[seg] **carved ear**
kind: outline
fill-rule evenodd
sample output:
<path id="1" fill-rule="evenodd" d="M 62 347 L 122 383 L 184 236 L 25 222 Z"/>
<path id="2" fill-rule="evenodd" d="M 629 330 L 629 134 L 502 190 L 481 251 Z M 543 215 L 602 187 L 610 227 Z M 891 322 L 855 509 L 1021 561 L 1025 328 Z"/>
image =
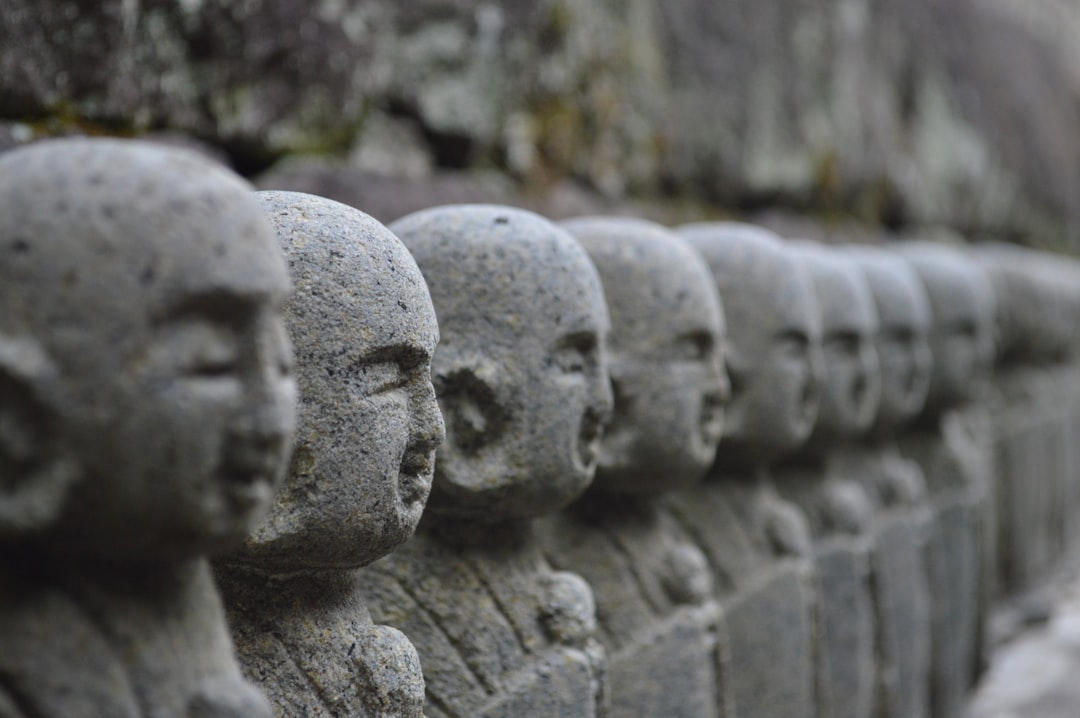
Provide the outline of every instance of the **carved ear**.
<path id="1" fill-rule="evenodd" d="M 43 531 L 54 521 L 61 509 L 75 472 L 69 463 L 57 454 L 54 439 L 58 419 L 50 404 L 44 397 L 44 384 L 56 374 L 55 368 L 37 342 L 0 335 L 0 537 L 20 537 Z"/>
<path id="2" fill-rule="evenodd" d="M 474 455 L 497 440 L 506 428 L 509 417 L 509 410 L 497 392 L 496 373 L 493 367 L 481 360 L 458 362 L 445 370 L 437 372 L 432 378 L 438 402 L 443 415 L 446 428 L 446 438 L 444 446 L 465 455 Z"/>

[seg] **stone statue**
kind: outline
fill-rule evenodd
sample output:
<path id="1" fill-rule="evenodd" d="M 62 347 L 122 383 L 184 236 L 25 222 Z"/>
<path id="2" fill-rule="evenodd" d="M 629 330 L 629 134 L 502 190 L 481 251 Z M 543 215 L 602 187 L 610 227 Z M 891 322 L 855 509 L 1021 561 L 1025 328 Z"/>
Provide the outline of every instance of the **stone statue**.
<path id="1" fill-rule="evenodd" d="M 0 542 L 0 715 L 57 718 L 72 716 L 270 716 L 267 700 L 241 677 L 205 555 L 237 546 L 262 518 L 286 466 L 294 425 L 295 395 L 289 343 L 280 312 L 291 287 L 271 229 L 246 183 L 219 165 L 188 151 L 131 141 L 72 139 L 37 143 L 0 158 Z"/>
<path id="2" fill-rule="evenodd" d="M 818 702 L 820 715 L 855 718 L 871 715 L 876 677 L 873 608 L 870 579 L 872 503 L 859 476 L 848 471 L 842 458 L 869 428 L 877 411 L 882 385 L 876 347 L 878 319 L 873 297 L 859 268 L 841 252 L 815 243 L 798 243 L 795 255 L 810 275 L 821 312 L 825 371 L 821 404 L 813 432 L 800 453 L 774 474 L 778 493 L 800 507 L 807 516 L 812 535 L 819 602 Z"/>
<path id="3" fill-rule="evenodd" d="M 882 379 L 880 403 L 871 433 L 838 455 L 840 470 L 864 483 L 873 505 L 874 515 L 870 525 L 872 581 L 878 667 L 874 715 L 902 718 L 929 717 L 928 686 L 930 632 L 929 593 L 925 554 L 929 515 L 924 478 L 920 466 L 900 454 L 895 435 L 922 410 L 929 385 L 931 366 L 929 342 L 930 310 L 923 284 L 907 262 L 883 248 L 849 247 L 848 252 L 864 275 L 877 309 L 879 324 L 876 344 Z"/>
<path id="4" fill-rule="evenodd" d="M 611 314 L 610 371 L 614 397 L 614 416 L 601 441 L 596 479 L 584 498 L 542 525 L 546 553 L 556 567 L 577 572 L 589 582 L 595 592 L 599 635 L 608 653 L 613 717 L 656 716 L 698 718 L 718 716 L 715 656 L 719 629 L 709 570 L 704 555 L 659 503 L 659 494 L 697 484 L 711 465 L 722 433 L 723 407 L 730 391 L 723 365 L 724 325 L 721 305 L 709 270 L 699 255 L 678 234 L 645 220 L 600 217 L 571 220 L 561 225 L 582 243 L 599 271 Z"/>
<path id="5" fill-rule="evenodd" d="M 993 362 L 994 297 L 988 279 L 968 257 L 947 246 L 912 241 L 897 246 L 903 257 L 912 263 L 926 290 L 932 312 L 931 345 L 933 367 L 926 407 L 916 423 L 902 437 L 902 451 L 920 464 L 924 474 L 932 510 L 928 557 L 932 615 L 931 660 L 931 714 L 947 718 L 962 715 L 966 696 L 977 676 L 982 656 L 988 600 L 986 583 L 991 572 L 988 537 L 994 533 L 986 513 L 993 504 L 990 492 L 993 477 L 992 450 L 980 415 L 971 407 L 989 376 Z"/>
<path id="6" fill-rule="evenodd" d="M 684 226 L 678 231 L 705 258 L 724 304 L 729 345 L 727 360 L 732 394 L 725 416 L 725 433 L 709 476 L 701 484 L 665 497 L 665 504 L 708 559 L 728 632 L 731 663 L 721 666 L 739 718 L 801 718 L 815 715 L 813 624 L 815 598 L 807 521 L 796 507 L 778 496 L 769 476 L 769 467 L 808 438 L 817 414 L 820 385 L 820 316 L 809 279 L 780 239 L 762 228 L 732 223 L 709 223 Z"/>
<path id="7" fill-rule="evenodd" d="M 599 438 L 613 405 L 605 355 L 609 318 L 598 275 L 582 247 L 564 231 L 532 212 L 502 206 L 465 205 L 433 208 L 406 216 L 390 226 L 413 254 L 429 285 L 443 338 L 432 363 L 436 392 L 446 423 L 446 442 L 438 453 L 431 499 L 417 535 L 398 551 L 364 569 L 364 584 L 374 619 L 400 628 L 418 648 L 426 682 L 428 717 L 594 716 L 602 713 L 606 686 L 604 652 L 595 638 L 595 610 L 590 587 L 576 574 L 554 570 L 542 554 L 532 521 L 563 507 L 587 489 L 596 470 Z"/>
<path id="8" fill-rule="evenodd" d="M 408 251 L 386 227 L 360 211 L 318 196 L 287 192 L 259 192 L 256 197 L 275 228 L 296 289 L 287 307 L 286 322 L 295 345 L 300 398 L 296 444 L 288 477 L 268 516 L 240 550 L 222 562 L 217 571 L 244 670 L 270 695 L 278 716 L 421 716 L 425 687 L 414 648 L 398 630 L 372 623 L 359 586 L 363 579 L 356 569 L 386 554 L 413 534 L 429 493 L 436 449 L 445 434 L 430 378 L 430 366 L 439 332 L 425 281 Z"/>
<path id="9" fill-rule="evenodd" d="M 997 577 L 1002 591 L 1015 594 L 1037 588 L 1069 544 L 1067 510 L 1073 485 L 1072 455 L 1075 435 L 1069 414 L 1076 401 L 1069 389 L 1075 385 L 1068 356 L 1074 320 L 1068 317 L 1067 259 L 1014 245 L 988 244 L 978 246 L 970 254 L 988 274 L 998 299 L 995 376 L 988 402 L 999 471 L 997 475 L 999 543 Z M 1049 606 L 1029 599 L 1023 602 L 1025 610 L 1045 613 Z"/>

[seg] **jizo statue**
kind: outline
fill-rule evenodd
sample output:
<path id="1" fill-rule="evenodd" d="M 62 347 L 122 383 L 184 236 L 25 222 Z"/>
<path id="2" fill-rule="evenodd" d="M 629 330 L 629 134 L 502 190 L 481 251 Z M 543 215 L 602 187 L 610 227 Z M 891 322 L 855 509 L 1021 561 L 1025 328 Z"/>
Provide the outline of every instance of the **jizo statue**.
<path id="1" fill-rule="evenodd" d="M 929 513 L 924 477 L 918 464 L 901 456 L 895 436 L 921 411 L 927 395 L 931 369 L 929 338 L 931 315 L 925 289 L 910 264 L 885 248 L 853 247 L 847 251 L 863 273 L 875 302 L 879 319 L 877 354 L 882 376 L 881 400 L 871 433 L 843 456 L 846 474 L 862 480 L 873 502 L 871 569 L 877 635 L 878 678 L 874 709 L 883 716 L 929 716 L 930 609 L 926 552 Z"/>
<path id="2" fill-rule="evenodd" d="M 1072 478 L 1076 443 L 1069 417 L 1076 402 L 1065 397 L 1074 383 L 1073 361 L 1066 361 L 1075 324 L 1068 315 L 1069 264 L 1064 257 L 1003 243 L 976 246 L 969 254 L 990 277 L 997 301 L 995 342 L 997 350 L 994 380 L 988 401 L 995 438 L 998 537 L 997 575 L 1002 591 L 1013 595 L 1028 592 L 1040 585 L 1069 545 L 1072 522 L 1068 517 L 1076 483 Z M 1024 601 L 1025 610 L 1046 612 L 1049 608 L 1044 601 Z"/>
<path id="3" fill-rule="evenodd" d="M 774 474 L 780 494 L 800 506 L 808 518 L 813 537 L 819 606 L 820 657 L 817 663 L 819 680 L 818 703 L 821 714 L 854 718 L 869 715 L 874 701 L 875 671 L 874 617 L 870 577 L 872 503 L 862 480 L 848 470 L 843 459 L 869 428 L 877 412 L 881 383 L 880 369 L 876 349 L 879 328 L 876 307 L 864 277 L 852 260 L 841 252 L 815 243 L 799 242 L 795 253 L 810 275 L 821 310 L 825 366 L 822 399 L 815 427 L 802 451 Z"/>
<path id="4" fill-rule="evenodd" d="M 993 366 L 994 297 L 988 279 L 971 259 L 946 246 L 914 242 L 897 245 L 903 257 L 910 262 L 925 286 L 932 313 L 930 339 L 933 367 L 927 403 L 916 425 L 902 436 L 902 451 L 920 464 L 924 474 L 933 514 L 928 555 L 932 610 L 931 666 L 931 709 L 934 715 L 961 715 L 967 691 L 973 685 L 984 646 L 989 577 L 991 573 L 989 537 L 993 535 L 990 488 L 992 465 L 987 442 L 973 412 L 969 414 Z"/>
<path id="5" fill-rule="evenodd" d="M 680 525 L 660 506 L 659 495 L 698 483 L 712 464 L 723 426 L 723 409 L 730 391 L 723 365 L 724 325 L 722 308 L 708 266 L 679 235 L 649 221 L 597 216 L 567 221 L 560 225 L 581 242 L 600 273 L 612 318 L 609 361 L 615 414 L 600 443 L 597 478 L 581 500 L 543 524 L 545 551 L 555 566 L 580 573 L 595 590 L 600 638 L 609 654 L 612 716 L 717 716 L 717 674 L 713 658 L 720 633 L 707 560 Z"/>
<path id="6" fill-rule="evenodd" d="M 411 251 L 427 281 L 440 325 L 441 341 L 432 365 L 436 392 L 446 423 L 446 441 L 438 453 L 431 497 L 418 535 L 395 553 L 365 569 L 365 585 L 374 619 L 400 628 L 418 648 L 427 686 L 426 716 L 598 715 L 605 700 L 605 654 L 595 639 L 595 611 L 590 587 L 577 575 L 554 570 L 542 555 L 532 520 L 561 509 L 588 488 L 597 466 L 600 437 L 612 407 L 606 355 L 609 318 L 598 275 L 584 250 L 569 234 L 534 213 L 503 206 L 466 205 L 431 208 L 399 219 L 390 226 Z"/>
<path id="7" fill-rule="evenodd" d="M 718 702 L 734 701 L 739 716 L 797 717 L 814 715 L 814 684 L 813 621 L 815 597 L 810 560 L 810 539 L 804 515 L 777 495 L 768 468 L 807 439 L 814 424 L 819 402 L 821 321 L 810 280 L 778 237 L 763 229 L 743 224 L 711 223 L 681 227 L 678 232 L 704 257 L 723 302 L 728 340 L 727 362 L 732 396 L 725 413 L 725 432 L 713 467 L 703 483 L 664 498 L 668 509 L 707 557 L 730 640 L 716 654 L 729 694 Z"/>
<path id="8" fill-rule="evenodd" d="M 281 716 L 421 716 L 425 686 L 415 649 L 398 630 L 372 623 L 359 588 L 364 578 L 355 570 L 390 552 L 414 533 L 430 489 L 435 450 L 445 433 L 431 383 L 430 366 L 439 334 L 427 286 L 409 252 L 388 229 L 361 211 L 321 197 L 293 192 L 259 192 L 256 198 L 275 229 L 296 289 L 287 307 L 286 322 L 295 345 L 300 398 L 296 444 L 289 473 L 268 516 L 241 548 L 217 568 L 241 659 L 247 674 L 262 685 Z"/>
<path id="9" fill-rule="evenodd" d="M 287 464 L 294 425 L 295 394 L 290 348 L 281 314 L 291 286 L 272 230 L 247 184 L 215 163 L 186 151 L 130 141 L 75 139 L 39 143 L 0 157 L 0 520 L 0 712 L 6 716 L 268 716 L 267 700 L 241 677 L 205 555 L 236 547 L 261 520 Z"/>

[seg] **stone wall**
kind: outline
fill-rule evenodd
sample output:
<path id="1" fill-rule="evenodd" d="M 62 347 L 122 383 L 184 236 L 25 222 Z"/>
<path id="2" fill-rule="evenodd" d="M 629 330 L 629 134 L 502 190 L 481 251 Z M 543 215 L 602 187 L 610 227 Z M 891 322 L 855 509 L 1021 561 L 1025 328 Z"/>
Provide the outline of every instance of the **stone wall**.
<path id="1" fill-rule="evenodd" d="M 327 153 L 371 172 L 421 179 L 436 169 L 492 169 L 510 178 L 513 191 L 536 192 L 568 179 L 606 198 L 692 198 L 706 203 L 706 211 L 742 213 L 773 206 L 891 226 L 936 224 L 1038 244 L 1075 246 L 1080 239 L 1080 149 L 1077 138 L 1080 60 L 1074 41 L 1080 10 L 1066 0 L 841 0 L 790 2 L 750 0 L 543 0 L 539 2 L 296 0 L 104 0 L 98 3 L 9 0 L 0 19 L 0 119 L 7 142 L 66 132 L 137 134 L 160 130 L 190 134 L 224 150 L 246 175 L 296 153 Z"/>

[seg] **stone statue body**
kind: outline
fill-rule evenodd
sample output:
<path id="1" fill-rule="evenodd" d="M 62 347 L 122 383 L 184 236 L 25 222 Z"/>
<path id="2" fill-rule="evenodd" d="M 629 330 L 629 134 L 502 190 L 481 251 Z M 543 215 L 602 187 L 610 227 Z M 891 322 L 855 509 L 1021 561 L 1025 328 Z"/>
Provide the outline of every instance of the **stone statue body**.
<path id="1" fill-rule="evenodd" d="M 296 288 L 285 317 L 296 349 L 300 398 L 297 438 L 289 475 L 268 516 L 240 550 L 220 563 L 217 571 L 243 668 L 270 696 L 278 716 L 421 716 L 425 689 L 416 652 L 400 631 L 373 623 L 363 600 L 357 569 L 388 553 L 414 533 L 430 489 L 435 450 L 445 433 L 431 382 L 430 367 L 439 331 L 424 279 L 405 247 L 388 229 L 360 211 L 318 196 L 287 192 L 259 192 L 257 198 L 276 231 Z"/>
<path id="2" fill-rule="evenodd" d="M 727 628 L 730 663 L 717 654 L 730 695 L 721 699 L 721 704 L 731 701 L 739 718 L 815 716 L 813 621 L 815 600 L 807 520 L 795 506 L 779 497 L 771 482 L 768 467 L 807 438 L 815 422 L 820 384 L 820 318 L 810 281 L 777 236 L 750 225 L 714 223 L 682 227 L 679 231 L 706 260 L 723 302 L 729 343 L 727 362 L 733 392 L 725 413 L 725 432 L 713 467 L 703 483 L 665 497 L 666 506 L 707 558 Z"/>
<path id="3" fill-rule="evenodd" d="M 605 355 L 609 320 L 598 275 L 583 249 L 570 235 L 534 213 L 501 206 L 470 205 L 435 208 L 409 215 L 391 226 L 415 257 L 428 282 L 443 336 L 433 364 L 436 393 L 446 421 L 447 440 L 438 454 L 431 499 L 418 535 L 396 552 L 364 570 L 364 583 L 373 617 L 401 629 L 418 648 L 426 682 L 426 716 L 596 716 L 604 711 L 605 661 L 603 649 L 595 639 L 595 609 L 590 588 L 578 575 L 554 570 L 543 555 L 532 520 L 565 506 L 587 488 L 595 471 L 599 437 L 612 405 Z"/>
<path id="4" fill-rule="evenodd" d="M 596 480 L 584 497 L 567 509 L 541 523 L 545 550 L 554 566 L 581 574 L 593 587 L 597 608 L 598 634 L 608 653 L 612 716 L 682 716 L 700 718 L 720 715 L 715 655 L 720 627 L 711 585 L 712 577 L 703 554 L 658 500 L 661 494 L 697 483 L 711 464 L 721 436 L 723 409 L 729 391 L 723 365 L 724 324 L 722 310 L 711 275 L 700 256 L 675 233 L 644 220 L 599 217 L 567 221 L 561 224 L 582 243 L 600 273 L 612 318 L 609 369 L 615 397 L 614 417 L 601 442 Z"/>
<path id="5" fill-rule="evenodd" d="M 915 243 L 901 246 L 902 255 L 913 265 L 927 292 L 932 312 L 931 345 L 933 368 L 926 407 L 916 424 L 901 437 L 901 449 L 922 467 L 933 514 L 928 555 L 932 618 L 931 661 L 931 714 L 949 717 L 961 715 L 967 692 L 974 683 L 982 658 L 992 552 L 987 544 L 993 533 L 987 513 L 992 504 L 989 494 L 993 471 L 991 449 L 974 400 L 993 363 L 993 295 L 985 276 L 962 254 L 947 247 Z"/>
<path id="6" fill-rule="evenodd" d="M 818 702 L 820 714 L 848 718 L 868 717 L 874 701 L 875 668 L 874 621 L 870 577 L 872 503 L 860 476 L 850 473 L 844 459 L 855 443 L 869 427 L 877 411 L 882 380 L 875 345 L 878 333 L 877 309 L 864 278 L 852 260 L 836 250 L 801 242 L 794 251 L 810 275 L 821 311 L 825 375 L 822 398 L 814 430 L 800 453 L 774 473 L 779 494 L 799 506 L 807 516 L 813 539 L 819 605 Z"/>
<path id="7" fill-rule="evenodd" d="M 267 700 L 241 677 L 205 555 L 235 547 L 262 517 L 288 460 L 294 422 L 295 387 L 281 310 L 290 289 L 287 273 L 270 228 L 246 184 L 211 161 L 189 152 L 136 142 L 79 139 L 40 143 L 0 158 L 0 443 L 0 542 L 0 716 L 270 716 Z"/>
<path id="8" fill-rule="evenodd" d="M 1074 502 L 1072 472 L 1074 446 L 1071 415 L 1077 406 L 1075 398 L 1066 398 L 1069 387 L 1073 387 L 1069 329 L 1067 288 L 1071 283 L 1065 258 L 1018 247 L 993 244 L 979 247 L 971 254 L 991 279 L 998 301 L 995 379 L 990 388 L 988 403 L 996 450 L 999 542 L 997 576 L 1001 591 L 1014 594 L 1031 589 L 1043 579 L 1069 544 L 1067 509 Z"/>
<path id="9" fill-rule="evenodd" d="M 918 464 L 902 456 L 896 443 L 895 434 L 921 410 L 929 387 L 931 364 L 929 341 L 930 311 L 926 293 L 917 275 L 903 259 L 884 249 L 860 247 L 848 251 L 865 276 L 877 308 L 878 318 L 877 352 L 882 378 L 881 399 L 873 428 L 868 436 L 839 455 L 841 470 L 863 482 L 874 509 L 869 531 L 872 542 L 870 556 L 875 620 L 878 677 L 875 694 L 875 715 L 905 718 L 924 718 L 929 715 L 928 684 L 930 637 L 929 589 L 925 551 L 930 519 L 924 477 Z"/>

